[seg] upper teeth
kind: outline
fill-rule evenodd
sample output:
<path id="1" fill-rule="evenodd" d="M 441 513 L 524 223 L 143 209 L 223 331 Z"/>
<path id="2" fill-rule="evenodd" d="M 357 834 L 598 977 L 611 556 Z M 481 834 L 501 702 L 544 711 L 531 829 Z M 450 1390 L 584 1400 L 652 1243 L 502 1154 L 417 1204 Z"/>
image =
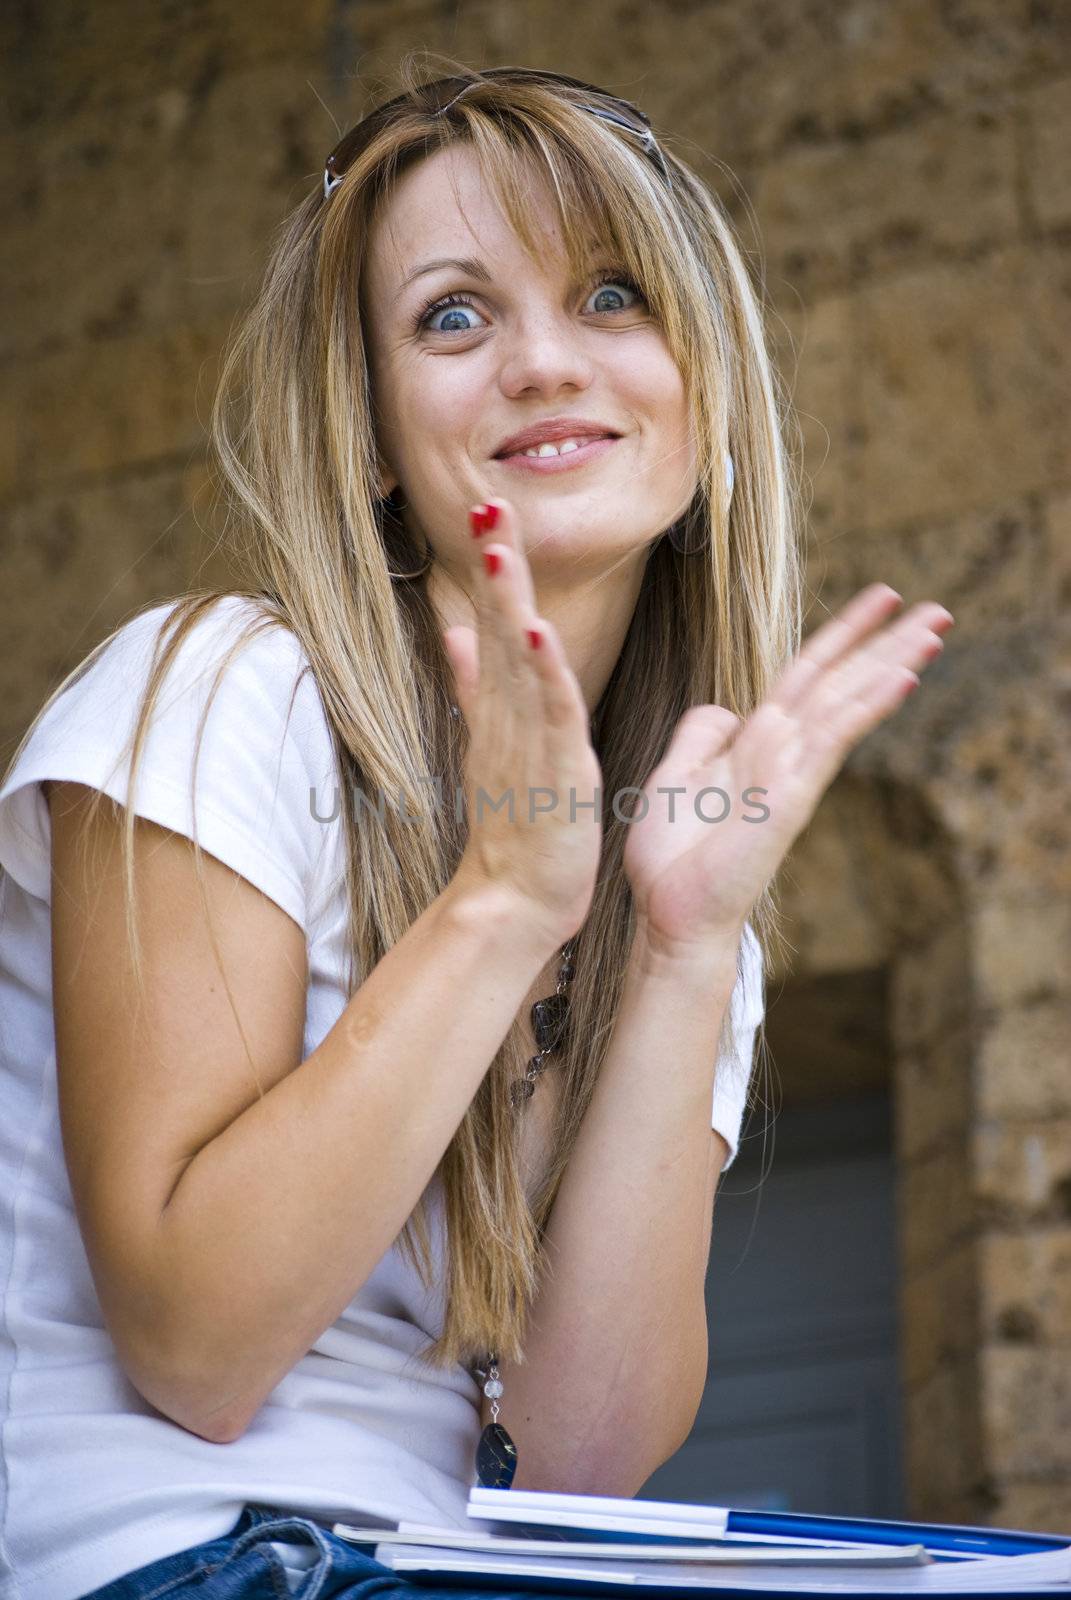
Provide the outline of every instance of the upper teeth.
<path id="1" fill-rule="evenodd" d="M 556 443 L 546 442 L 534 447 L 526 449 L 522 453 L 527 456 L 539 456 L 558 455 L 576 450 L 583 443 L 591 442 L 590 437 L 586 436 L 582 439 L 568 438 Z"/>

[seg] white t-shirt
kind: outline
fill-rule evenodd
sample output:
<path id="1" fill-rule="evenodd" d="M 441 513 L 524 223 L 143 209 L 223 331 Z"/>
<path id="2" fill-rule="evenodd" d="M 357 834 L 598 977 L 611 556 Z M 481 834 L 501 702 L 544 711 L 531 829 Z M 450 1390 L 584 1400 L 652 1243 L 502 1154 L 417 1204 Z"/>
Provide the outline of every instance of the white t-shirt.
<path id="1" fill-rule="evenodd" d="M 117 1358 L 99 1306 L 76 1218 L 60 1136 L 51 982 L 49 812 L 39 784 L 45 779 L 79 781 L 126 802 L 128 760 L 120 761 L 142 694 L 158 629 L 173 607 L 167 601 L 128 621 L 43 717 L 0 792 L 0 1495 L 0 1592 L 28 1600 L 72 1600 L 158 1558 L 227 1533 L 248 1501 L 332 1522 L 363 1514 L 464 1527 L 480 1423 L 478 1384 L 466 1368 L 433 1369 L 415 1358 L 443 1328 L 442 1272 L 429 1292 L 393 1244 L 343 1312 L 271 1393 L 243 1436 L 225 1446 L 200 1439 L 158 1412 L 132 1385 Z M 347 1003 L 342 822 L 328 823 L 339 781 L 328 726 L 308 660 L 294 634 L 277 626 L 262 633 L 229 664 L 208 714 L 197 768 L 196 834 L 205 850 L 254 883 L 304 929 L 310 959 L 303 1060 L 329 1032 Z M 192 838 L 189 779 L 198 723 L 218 666 L 242 622 L 260 611 L 251 601 L 232 595 L 198 621 L 168 673 L 138 769 L 135 812 Z M 731 1000 L 737 1058 L 719 1062 L 712 1123 L 735 1152 L 762 1001 L 761 951 L 749 926 L 745 931 L 746 985 L 738 981 Z M 444 1236 L 439 1176 L 429 1184 L 434 1259 L 441 1268 Z"/>

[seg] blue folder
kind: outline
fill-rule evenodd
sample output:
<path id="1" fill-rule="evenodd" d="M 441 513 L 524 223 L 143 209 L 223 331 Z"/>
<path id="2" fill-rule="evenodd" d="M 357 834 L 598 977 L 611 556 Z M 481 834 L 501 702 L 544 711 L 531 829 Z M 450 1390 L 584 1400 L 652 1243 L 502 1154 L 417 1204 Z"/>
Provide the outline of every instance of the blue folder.
<path id="1" fill-rule="evenodd" d="M 702 1507 L 707 1514 L 724 1516 L 725 1533 L 734 1535 L 733 1544 L 746 1544 L 747 1535 L 754 1535 L 758 1544 L 763 1538 L 894 1545 L 922 1545 L 935 1561 L 978 1571 L 977 1589 L 964 1570 L 965 1586 L 955 1591 L 962 1596 L 993 1595 L 985 1583 L 986 1557 L 1030 1556 L 1071 1550 L 1071 1534 L 1065 1536 L 1008 1529 L 725 1508 Z M 526 1516 L 499 1521 L 494 1501 L 518 1500 L 511 1490 L 481 1490 L 479 1506 L 470 1503 L 470 1514 L 508 1534 L 544 1539 L 552 1551 L 555 1540 L 582 1538 L 588 1541 L 645 1544 L 693 1544 L 718 1541 L 718 1533 L 682 1535 L 667 1524 L 666 1534 L 591 1526 L 580 1506 L 571 1506 L 567 1522 L 540 1522 L 538 1509 L 526 1505 Z M 404 1576 L 413 1583 L 432 1582 L 445 1588 L 551 1591 L 580 1594 L 650 1596 L 650 1600 L 695 1600 L 699 1591 L 672 1582 L 658 1583 L 645 1576 L 642 1585 L 591 1579 L 511 1574 L 430 1572 L 418 1574 L 409 1569 Z M 841 1569 L 836 1574 L 836 1594 L 843 1597 L 920 1593 L 906 1584 L 902 1589 L 887 1577 L 878 1585 L 868 1584 L 865 1568 L 854 1572 Z M 769 1587 L 733 1587 L 730 1580 L 709 1591 L 725 1597 L 805 1597 L 813 1592 L 828 1600 L 833 1587 L 824 1581 L 812 1590 L 796 1585 L 780 1589 L 772 1573 Z M 1027 1582 L 1022 1590 L 1002 1589 L 999 1593 L 1071 1598 L 1071 1583 L 1062 1579 L 1054 1585 Z M 627 1509 L 640 1518 L 644 1513 L 644 1501 L 632 1499 Z M 601 1507 L 607 1511 L 614 1502 L 606 1500 Z"/>

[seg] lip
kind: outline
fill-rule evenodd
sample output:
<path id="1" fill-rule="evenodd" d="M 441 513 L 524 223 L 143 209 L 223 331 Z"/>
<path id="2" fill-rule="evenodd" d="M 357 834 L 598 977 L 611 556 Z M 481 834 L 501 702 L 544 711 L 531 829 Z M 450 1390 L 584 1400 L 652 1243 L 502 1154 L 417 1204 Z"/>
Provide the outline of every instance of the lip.
<path id="1" fill-rule="evenodd" d="M 580 438 L 586 435 L 620 437 L 619 431 L 609 425 L 595 419 L 572 416 L 557 416 L 531 425 L 506 438 L 495 452 L 494 459 L 501 459 L 510 454 L 523 451 L 546 442 L 555 443 L 568 438 Z"/>
<path id="2" fill-rule="evenodd" d="M 533 457 L 517 454 L 495 459 L 502 465 L 514 470 L 538 474 L 567 471 L 585 464 L 608 452 L 619 440 L 615 437 L 593 438 L 585 444 L 579 445 L 577 449 L 562 456 Z M 579 437 L 571 434 L 564 437 Z"/>

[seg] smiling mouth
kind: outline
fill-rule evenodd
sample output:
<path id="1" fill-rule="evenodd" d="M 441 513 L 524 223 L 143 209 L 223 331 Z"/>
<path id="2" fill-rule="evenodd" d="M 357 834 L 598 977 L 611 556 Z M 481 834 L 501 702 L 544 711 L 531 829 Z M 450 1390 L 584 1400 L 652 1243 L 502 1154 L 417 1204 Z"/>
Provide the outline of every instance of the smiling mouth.
<path id="1" fill-rule="evenodd" d="M 538 445 L 500 454 L 494 459 L 509 459 L 518 455 L 524 455 L 531 459 L 545 459 L 553 456 L 571 453 L 587 445 L 615 437 L 607 434 L 597 435 L 585 435 L 573 436 L 556 441 L 546 441 Z"/>
<path id="2" fill-rule="evenodd" d="M 512 469 L 541 475 L 557 473 L 577 468 L 594 461 L 609 451 L 618 441 L 618 435 L 584 436 L 544 444 L 493 458 Z"/>

